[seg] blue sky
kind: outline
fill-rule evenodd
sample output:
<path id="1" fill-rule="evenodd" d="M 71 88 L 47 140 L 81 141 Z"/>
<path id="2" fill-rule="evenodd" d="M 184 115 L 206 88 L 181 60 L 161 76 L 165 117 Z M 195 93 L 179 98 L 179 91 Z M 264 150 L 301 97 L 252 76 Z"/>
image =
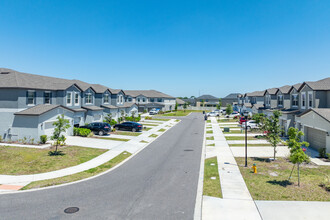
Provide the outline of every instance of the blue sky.
<path id="1" fill-rule="evenodd" d="M 214 0 L 186 1 L 174 0 L 158 1 L 152 0 L 148 1 L 138 0 L 99 1 L 21 0 L 0 0 L 0 66 L 14 69 L 19 71 L 71 79 L 75 78 L 92 83 L 99 83 L 113 88 L 132 89 L 156 89 L 174 96 L 186 96 L 206 94 L 222 97 L 232 92 L 248 92 L 305 81 L 318 80 L 330 76 L 330 1 L 324 0 L 291 0 L 283 1 L 279 0 L 267 1 L 256 0 L 228 1 Z"/>

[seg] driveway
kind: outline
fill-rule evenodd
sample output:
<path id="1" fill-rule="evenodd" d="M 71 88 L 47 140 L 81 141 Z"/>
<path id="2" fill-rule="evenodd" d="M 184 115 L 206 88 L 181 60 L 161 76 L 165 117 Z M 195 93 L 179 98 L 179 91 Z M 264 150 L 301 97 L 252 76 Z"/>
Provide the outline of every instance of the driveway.
<path id="1" fill-rule="evenodd" d="M 199 173 L 202 145 L 203 141 L 204 125 L 202 114 L 195 113 L 183 118 L 181 122 L 156 140 L 134 157 L 113 171 L 93 179 L 61 187 L 22 193 L 0 195 L 0 207 L 1 219 L 118 219 L 193 219 Z M 65 208 L 73 206 L 80 207 L 79 212 L 70 215 L 63 212 Z"/>

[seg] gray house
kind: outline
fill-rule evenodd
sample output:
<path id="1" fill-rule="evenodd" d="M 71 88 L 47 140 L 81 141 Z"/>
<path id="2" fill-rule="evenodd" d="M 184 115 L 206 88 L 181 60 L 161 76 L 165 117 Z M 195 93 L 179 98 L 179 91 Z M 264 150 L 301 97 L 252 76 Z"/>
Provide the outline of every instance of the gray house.
<path id="1" fill-rule="evenodd" d="M 70 122 L 71 127 L 67 132 L 68 136 L 72 134 L 72 127 L 75 125 L 81 125 L 96 121 L 103 121 L 104 115 L 111 111 L 111 108 L 103 107 L 110 105 L 116 109 L 116 114 L 113 115 L 114 118 L 120 117 L 119 112 L 129 115 L 134 111 L 137 111 L 137 106 L 133 103 L 125 103 L 124 98 L 119 98 L 124 96 L 123 90 L 117 91 L 101 85 L 93 85 L 77 80 L 70 80 L 44 76 L 18 72 L 14 70 L 4 68 L 0 68 L 0 134 L 2 138 L 9 140 L 16 140 L 25 138 L 30 139 L 39 140 L 40 135 L 50 135 L 53 131 L 53 123 L 59 115 L 63 114 Z M 118 96 L 119 102 L 111 99 Z"/>

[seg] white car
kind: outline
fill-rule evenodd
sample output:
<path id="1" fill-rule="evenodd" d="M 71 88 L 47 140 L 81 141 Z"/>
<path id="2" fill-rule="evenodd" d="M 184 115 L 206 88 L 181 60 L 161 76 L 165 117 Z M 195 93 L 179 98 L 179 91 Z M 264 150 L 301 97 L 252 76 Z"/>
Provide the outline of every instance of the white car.
<path id="1" fill-rule="evenodd" d="M 220 114 L 214 111 L 207 113 L 207 116 L 212 117 L 220 116 L 218 115 Z"/>
<path id="2" fill-rule="evenodd" d="M 231 113 L 230 115 L 226 115 L 226 118 L 234 118 L 236 116 L 240 116 L 240 114 L 238 113 Z"/>
<path id="3" fill-rule="evenodd" d="M 255 120 L 249 120 L 251 121 L 247 121 L 247 128 L 248 130 L 253 129 L 258 129 L 259 127 L 257 123 L 256 124 Z M 245 128 L 245 122 L 242 123 L 242 128 Z"/>

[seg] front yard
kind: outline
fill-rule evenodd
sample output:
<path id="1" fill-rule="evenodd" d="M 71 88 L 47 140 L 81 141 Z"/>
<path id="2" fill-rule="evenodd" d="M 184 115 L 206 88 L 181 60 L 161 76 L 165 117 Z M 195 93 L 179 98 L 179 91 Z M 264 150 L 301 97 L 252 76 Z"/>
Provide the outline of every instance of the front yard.
<path id="1" fill-rule="evenodd" d="M 98 156 L 107 151 L 108 150 L 73 146 L 62 147 L 58 149 L 61 150 L 63 154 L 62 156 L 49 156 L 48 153 L 51 149 L 41 149 L 27 148 L 7 146 L 0 146 L 0 174 L 13 175 L 17 175 L 34 174 L 48 172 L 61 169 L 68 167 L 74 166 L 85 162 L 90 160 Z"/>
<path id="2" fill-rule="evenodd" d="M 330 201 L 330 192 L 320 186 L 325 181 L 329 181 L 330 175 L 330 166 L 317 166 L 309 164 L 301 165 L 300 173 L 301 181 L 301 186 L 297 187 L 297 169 L 294 170 L 293 175 L 290 181 L 288 181 L 293 164 L 283 158 L 279 158 L 272 162 L 266 162 L 266 160 L 261 158 L 248 158 L 248 167 L 244 168 L 244 158 L 235 158 L 252 197 L 256 200 L 285 200 L 308 201 Z M 256 174 L 252 173 L 251 165 L 256 162 L 258 173 Z"/>

